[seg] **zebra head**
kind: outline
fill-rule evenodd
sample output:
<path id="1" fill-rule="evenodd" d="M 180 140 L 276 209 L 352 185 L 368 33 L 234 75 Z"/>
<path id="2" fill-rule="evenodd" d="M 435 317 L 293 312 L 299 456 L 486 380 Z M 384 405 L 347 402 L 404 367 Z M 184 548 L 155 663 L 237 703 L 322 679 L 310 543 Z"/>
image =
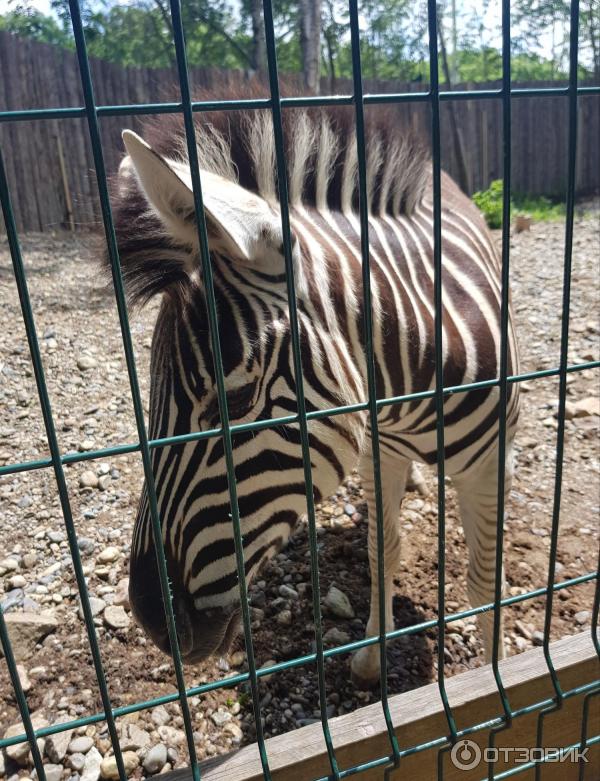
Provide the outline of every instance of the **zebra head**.
<path id="1" fill-rule="evenodd" d="M 189 166 L 184 158 L 163 157 L 132 132 L 124 131 L 127 154 L 120 168 L 116 223 L 124 280 L 131 296 L 138 301 L 163 293 L 152 342 L 149 435 L 152 440 L 220 427 L 220 418 Z M 205 215 L 213 273 L 229 417 L 233 424 L 296 414 L 296 397 L 291 348 L 279 206 L 238 184 L 225 163 L 219 168 L 214 152 L 210 171 L 201 167 Z M 223 441 L 219 436 L 152 449 L 152 468 L 180 647 L 184 661 L 194 663 L 214 653 L 225 653 L 238 630 L 240 611 L 234 540 Z M 287 539 L 299 515 L 307 511 L 299 429 L 296 424 L 233 434 L 233 446 L 247 583 Z M 304 357 L 307 410 L 359 400 L 358 369 L 346 369 L 339 357 L 342 348 L 329 346 L 336 339 L 335 328 L 319 336 L 318 316 L 302 298 L 303 243 L 293 236 L 293 257 L 299 280 L 300 326 Z M 130 600 L 135 618 L 159 647 L 170 651 L 153 538 L 148 486 L 144 485 L 135 524 L 130 563 Z M 311 422 L 310 439 L 316 501 L 334 491 L 355 460 L 361 429 L 357 416 Z"/>

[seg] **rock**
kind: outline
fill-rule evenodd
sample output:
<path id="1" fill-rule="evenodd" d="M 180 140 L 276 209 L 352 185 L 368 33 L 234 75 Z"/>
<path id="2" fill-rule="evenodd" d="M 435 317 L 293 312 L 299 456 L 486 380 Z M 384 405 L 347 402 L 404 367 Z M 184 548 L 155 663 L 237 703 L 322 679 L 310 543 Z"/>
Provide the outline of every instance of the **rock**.
<path id="1" fill-rule="evenodd" d="M 51 613 L 39 613 L 24 612 L 20 613 L 9 613 L 4 616 L 14 656 L 17 661 L 21 661 L 27 658 L 34 652 L 36 644 L 41 642 L 46 636 L 56 631 L 58 624 L 56 617 Z M 0 656 L 3 656 L 2 649 L 0 644 Z"/>
<path id="2" fill-rule="evenodd" d="M 99 553 L 97 557 L 97 561 L 102 564 L 106 564 L 111 563 L 117 560 L 120 555 L 120 551 L 117 547 L 109 546 Z"/>
<path id="3" fill-rule="evenodd" d="M 151 743 L 150 734 L 145 730 L 140 728 L 134 723 L 126 723 L 121 733 L 120 744 L 122 751 L 135 751 L 147 748 Z"/>
<path id="4" fill-rule="evenodd" d="M 81 475 L 79 479 L 79 486 L 83 488 L 96 488 L 98 485 L 98 478 L 94 472 L 90 470 L 85 470 Z"/>
<path id="5" fill-rule="evenodd" d="M 600 416 L 600 397 L 591 397 L 579 400 L 573 404 L 574 410 L 574 417 L 578 418 L 591 416 L 593 415 Z"/>
<path id="6" fill-rule="evenodd" d="M 44 770 L 46 781 L 60 781 L 63 771 L 62 765 L 58 764 L 49 764 L 44 764 Z M 32 779 L 37 779 L 37 773 L 35 770 L 32 774 Z"/>
<path id="7" fill-rule="evenodd" d="M 167 724 L 172 720 L 170 715 L 164 706 L 160 705 L 153 709 L 151 715 L 151 719 L 154 724 L 158 726 L 163 726 Z"/>
<path id="8" fill-rule="evenodd" d="M 83 452 L 89 451 L 94 449 L 94 441 L 90 439 L 85 439 L 78 444 L 78 451 Z"/>
<path id="9" fill-rule="evenodd" d="M 230 721 L 224 725 L 224 730 L 232 735 L 232 743 L 237 744 L 241 743 L 243 738 L 243 734 L 242 730 L 236 722 Z"/>
<path id="10" fill-rule="evenodd" d="M 577 624 L 581 626 L 586 624 L 588 622 L 590 615 L 590 611 L 586 610 L 583 610 L 575 613 L 574 617 Z"/>
<path id="11" fill-rule="evenodd" d="M 183 745 L 186 740 L 185 731 L 166 725 L 158 727 L 158 733 L 162 742 L 163 742 L 170 746 L 174 746 Z"/>
<path id="12" fill-rule="evenodd" d="M 61 732 L 53 734 L 47 737 L 46 741 L 45 750 L 48 757 L 53 763 L 57 764 L 61 763 L 66 755 L 74 731 L 72 728 Z"/>
<path id="13" fill-rule="evenodd" d="M 293 588 L 286 584 L 284 584 L 279 587 L 279 593 L 283 598 L 287 599 L 298 600 L 299 596 L 298 592 Z"/>
<path id="14" fill-rule="evenodd" d="M 167 761 L 167 747 L 163 744 L 158 744 L 149 750 L 143 760 L 143 768 L 150 776 L 160 772 L 166 763 Z"/>
<path id="15" fill-rule="evenodd" d="M 290 626 L 292 622 L 292 614 L 290 610 L 283 610 L 277 614 L 276 619 L 277 623 L 283 626 Z"/>
<path id="16" fill-rule="evenodd" d="M 0 568 L 6 571 L 16 571 L 19 567 L 18 561 L 14 558 L 9 557 L 0 561 Z"/>
<path id="17" fill-rule="evenodd" d="M 77 359 L 77 364 L 78 368 L 82 371 L 87 371 L 94 368 L 98 365 L 96 360 L 92 357 L 88 355 L 84 354 Z"/>
<path id="18" fill-rule="evenodd" d="M 111 605 L 107 607 L 104 612 L 104 621 L 106 625 L 113 629 L 126 629 L 130 624 L 130 619 L 122 606 Z"/>
<path id="19" fill-rule="evenodd" d="M 232 715 L 227 711 L 220 709 L 211 714 L 211 719 L 217 727 L 221 727 L 232 719 Z"/>
<path id="20" fill-rule="evenodd" d="M 95 747 L 91 747 L 87 754 L 85 756 L 85 762 L 83 770 L 81 774 L 80 781 L 98 781 L 99 777 L 100 777 L 102 757 L 99 751 Z"/>
<path id="21" fill-rule="evenodd" d="M 130 610 L 129 593 L 129 578 L 123 578 L 118 583 L 115 590 L 113 601 L 113 605 L 121 606 L 127 610 Z"/>
<path id="22" fill-rule="evenodd" d="M 106 602 L 102 599 L 98 597 L 90 596 L 89 600 L 91 612 L 93 617 L 100 615 L 106 608 Z M 84 617 L 83 610 L 80 603 L 78 611 L 79 616 L 82 620 Z"/>
<path id="23" fill-rule="evenodd" d="M 4 753 L 0 750 L 0 777 L 4 776 L 6 772 Z"/>
<path id="24" fill-rule="evenodd" d="M 544 641 L 544 633 L 539 630 L 535 630 L 532 635 L 533 644 L 539 646 L 543 645 Z"/>
<path id="25" fill-rule="evenodd" d="M 348 633 L 341 630 L 336 627 L 331 627 L 323 636 L 323 641 L 326 645 L 333 646 L 342 645 L 350 642 L 350 636 Z"/>
<path id="26" fill-rule="evenodd" d="M 17 664 L 17 670 L 21 686 L 24 692 L 26 693 L 30 690 L 32 685 L 27 672 L 26 668 L 21 664 Z"/>
<path id="27" fill-rule="evenodd" d="M 324 600 L 324 606 L 336 617 L 348 619 L 354 618 L 355 614 L 348 598 L 340 589 L 335 586 L 331 586 Z"/>
<path id="28" fill-rule="evenodd" d="M 82 773 L 85 766 L 85 762 L 86 758 L 84 754 L 80 753 L 73 753 L 67 758 L 66 765 L 70 768 L 77 773 Z"/>
<path id="29" fill-rule="evenodd" d="M 27 584 L 27 579 L 22 575 L 18 574 L 13 576 L 9 579 L 9 583 L 12 589 L 20 589 L 24 588 Z"/>
<path id="30" fill-rule="evenodd" d="M 244 651 L 235 651 L 230 656 L 230 662 L 231 666 L 235 667 L 239 667 L 244 663 L 246 659 L 246 655 Z"/>
<path id="31" fill-rule="evenodd" d="M 103 759 L 100 765 L 100 774 L 102 778 L 111 781 L 118 781 L 119 777 L 119 773 L 115 756 L 111 756 Z M 122 755 L 126 775 L 129 776 L 139 764 L 139 758 L 135 752 L 131 751 L 125 751 Z"/>
<path id="32" fill-rule="evenodd" d="M 33 552 L 29 552 L 23 555 L 22 564 L 26 569 L 30 569 L 36 565 L 38 558 L 36 553 Z"/>
<path id="33" fill-rule="evenodd" d="M 270 659 L 263 663 L 259 669 L 268 668 L 269 668 L 277 664 L 276 660 Z M 271 679 L 273 677 L 274 673 L 269 674 L 261 676 L 261 680 L 267 681 Z"/>
<path id="34" fill-rule="evenodd" d="M 13 745 L 7 746 L 5 750 L 7 757 L 22 766 L 29 764 L 30 750 L 29 744 L 26 740 L 25 742 Z M 21 721 L 8 727 L 4 734 L 4 738 L 14 737 L 25 733 L 25 729 Z M 31 719 L 34 731 L 48 726 L 48 722 L 41 713 L 31 714 Z M 41 754 L 44 750 L 45 740 L 41 738 L 36 740 Z M 8 619 L 9 615 L 4 618 Z"/>
<path id="35" fill-rule="evenodd" d="M 94 742 L 92 738 L 87 736 L 74 737 L 71 741 L 68 747 L 68 752 L 73 754 L 78 753 L 83 754 L 87 754 L 93 746 Z"/>

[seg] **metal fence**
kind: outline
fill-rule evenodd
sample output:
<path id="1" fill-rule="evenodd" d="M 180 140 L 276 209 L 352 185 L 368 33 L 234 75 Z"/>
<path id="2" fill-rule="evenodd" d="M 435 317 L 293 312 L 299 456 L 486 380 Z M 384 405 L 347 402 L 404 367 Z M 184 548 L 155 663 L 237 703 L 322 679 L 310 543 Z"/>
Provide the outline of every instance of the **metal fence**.
<path id="1" fill-rule="evenodd" d="M 85 104 L 80 110 L 58 108 L 19 112 L 19 118 L 0 115 L 0 119 L 24 122 L 39 119 L 64 120 L 84 114 L 87 120 L 138 433 L 138 442 L 85 453 L 62 455 L 59 449 L 3 160 L 9 149 L 0 154 L 0 194 L 14 271 L 50 452 L 50 459 L 2 466 L 0 475 L 47 467 L 54 472 L 104 712 L 34 731 L 1 608 L 0 637 L 26 734 L 0 740 L 0 749 L 28 739 L 39 781 L 45 781 L 44 767 L 36 738 L 106 720 L 121 780 L 127 779 L 114 718 L 162 703 L 180 701 L 193 780 L 202 777 L 195 750 L 188 698 L 224 686 L 249 681 L 264 779 L 272 778 L 261 720 L 258 678 L 293 666 L 317 665 L 322 727 L 331 771 L 322 779 L 338 779 L 379 767 L 385 777 L 401 764 L 403 756 L 426 750 L 438 750 L 438 777 L 442 778 L 444 757 L 458 740 L 481 730 L 490 730 L 490 743 L 519 716 L 538 712 L 537 746 L 543 746 L 544 717 L 560 709 L 567 698 L 583 697 L 580 748 L 600 743 L 600 735 L 587 735 L 591 709 L 600 691 L 600 681 L 585 682 L 575 688 L 563 691 L 554 666 L 549 645 L 554 593 L 561 588 L 596 580 L 591 633 L 596 652 L 600 655 L 598 628 L 600 593 L 598 571 L 555 583 L 562 477 L 567 373 L 600 366 L 600 360 L 570 366 L 567 359 L 573 231 L 578 97 L 582 94 L 600 96 L 600 87 L 577 87 L 579 2 L 572 0 L 570 19 L 570 76 L 568 88 L 511 90 L 509 0 L 502 1 L 502 89 L 445 93 L 439 88 L 436 2 L 428 0 L 430 84 L 426 93 L 363 94 L 357 0 L 349 0 L 353 71 L 353 95 L 284 99 L 280 98 L 271 0 L 263 0 L 271 98 L 258 100 L 195 102 L 191 99 L 179 0 L 170 1 L 182 101 L 175 103 L 100 107 L 96 106 L 78 0 L 69 0 Z M 308 433 L 308 420 L 350 412 L 369 411 L 377 511 L 377 540 L 380 552 L 384 543 L 377 415 L 382 407 L 428 396 L 435 398 L 437 412 L 438 478 L 438 620 L 386 633 L 325 651 L 322 640 L 317 539 Z M 101 116 L 168 113 L 183 113 L 191 171 L 222 426 L 218 429 L 154 441 L 148 439 L 137 375 L 106 179 L 99 127 Z M 297 399 L 297 414 L 276 419 L 232 426 L 229 422 L 193 121 L 194 111 L 245 109 L 249 111 L 269 107 L 273 120 Z M 288 107 L 328 105 L 354 105 L 358 154 L 365 347 L 369 401 L 349 406 L 307 413 L 305 408 L 290 229 L 281 113 Z M 431 108 L 434 214 L 435 390 L 389 399 L 376 399 L 372 336 L 364 113 L 365 105 L 409 101 L 427 102 Z M 64 471 L 65 463 L 140 451 L 147 484 L 160 579 L 179 693 L 119 708 L 111 706 L 79 551 Z M 443 100 L 494 99 L 502 103 L 504 192 L 502 243 L 501 357 L 499 377 L 484 382 L 443 388 L 441 250 L 440 105 Z M 209 437 L 223 437 L 248 665 L 248 672 L 187 690 L 177 639 L 151 463 L 151 449 Z M 255 665 L 232 449 L 232 433 L 296 422 L 300 428 L 306 488 L 316 652 L 257 671 Z M 568 169 L 560 362 L 557 368 L 515 376 L 507 376 L 512 100 L 550 94 L 563 96 L 568 102 L 569 124 Z M 447 614 L 445 603 L 445 523 L 443 399 L 450 394 L 494 385 L 500 389 L 500 413 L 496 575 L 495 602 L 459 613 Z M 503 541 L 505 425 L 508 383 L 557 375 L 559 390 L 556 467 L 547 586 L 518 596 L 502 599 L 500 580 Z M 381 703 L 389 737 L 389 750 L 385 755 L 346 769 L 339 768 L 331 736 L 326 708 L 324 661 L 331 655 L 350 652 L 370 644 L 379 644 L 381 664 Z M 435 740 L 411 746 L 400 746 L 392 723 L 387 692 L 386 641 L 434 626 L 438 632 L 438 683 L 448 729 Z M 503 713 L 490 720 L 458 729 L 446 692 L 444 673 L 444 630 L 447 623 L 493 609 L 495 653 L 492 666 Z M 511 707 L 498 664 L 498 639 L 501 607 L 541 596 L 546 598 L 543 651 L 553 688 L 552 696 L 516 709 Z M 380 627 L 385 627 L 383 556 L 379 556 Z M 519 765 L 518 771 L 534 769 L 538 779 L 544 757 Z M 487 779 L 515 775 L 515 769 L 495 775 L 490 762 Z"/>

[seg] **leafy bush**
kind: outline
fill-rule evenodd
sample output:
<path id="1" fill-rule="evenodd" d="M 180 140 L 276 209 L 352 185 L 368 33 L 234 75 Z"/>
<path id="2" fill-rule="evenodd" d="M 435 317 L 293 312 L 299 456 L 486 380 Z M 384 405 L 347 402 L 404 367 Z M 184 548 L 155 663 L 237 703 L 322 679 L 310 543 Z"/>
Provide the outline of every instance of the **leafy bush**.
<path id="1" fill-rule="evenodd" d="M 473 194 L 472 199 L 483 215 L 487 223 L 490 228 L 501 228 L 502 224 L 503 192 L 503 180 L 494 180 L 487 190 L 479 191 Z"/>
<path id="2" fill-rule="evenodd" d="M 535 222 L 559 219 L 565 216 L 565 209 L 564 202 L 553 202 L 550 198 L 542 196 L 532 197 L 515 194 L 510 203 L 511 218 L 520 215 L 527 215 Z M 501 228 L 502 224 L 503 194 L 503 180 L 495 180 L 490 185 L 488 189 L 474 193 L 472 199 L 483 215 L 489 227 L 494 229 Z"/>

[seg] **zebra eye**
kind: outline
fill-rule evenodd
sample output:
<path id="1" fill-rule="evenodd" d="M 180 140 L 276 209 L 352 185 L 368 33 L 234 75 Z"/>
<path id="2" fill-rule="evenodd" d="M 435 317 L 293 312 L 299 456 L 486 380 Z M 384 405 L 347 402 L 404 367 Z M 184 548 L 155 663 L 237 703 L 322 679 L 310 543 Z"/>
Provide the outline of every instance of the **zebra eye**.
<path id="1" fill-rule="evenodd" d="M 229 416 L 230 420 L 235 420 L 244 416 L 252 408 L 256 386 L 256 381 L 237 388 L 227 391 L 227 397 Z M 211 426 L 218 426 L 220 421 L 218 402 L 216 394 L 209 403 L 205 411 L 204 416 Z"/>
<path id="2" fill-rule="evenodd" d="M 229 415 L 230 419 L 235 419 L 243 417 L 249 411 L 253 404 L 256 385 L 256 381 L 232 390 L 227 393 Z"/>

